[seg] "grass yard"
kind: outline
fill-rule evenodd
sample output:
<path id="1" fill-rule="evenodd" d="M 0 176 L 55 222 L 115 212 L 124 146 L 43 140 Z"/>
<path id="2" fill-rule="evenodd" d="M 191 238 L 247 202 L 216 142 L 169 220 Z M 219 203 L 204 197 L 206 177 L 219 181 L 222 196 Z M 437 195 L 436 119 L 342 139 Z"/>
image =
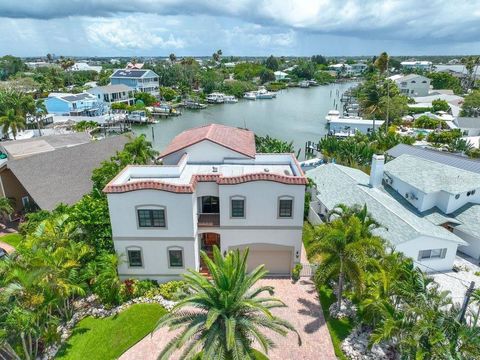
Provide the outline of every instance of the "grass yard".
<path id="1" fill-rule="evenodd" d="M 55 359 L 72 360 L 107 360 L 116 359 L 127 350 L 143 338 L 153 330 L 159 318 L 166 313 L 166 310 L 158 304 L 136 304 L 125 310 L 116 316 L 100 319 L 89 317 L 84 319 L 78 323 L 74 329 L 73 334 L 59 352 Z"/>
<path id="2" fill-rule="evenodd" d="M 20 242 L 22 241 L 23 237 L 23 236 L 17 233 L 11 233 L 13 234 L 8 234 L 0 237 L 0 241 L 3 242 L 4 242 L 14 247 L 17 247 Z"/>
<path id="3" fill-rule="evenodd" d="M 328 310 L 331 304 L 335 302 L 336 298 L 334 295 L 332 290 L 324 286 L 319 289 L 319 296 L 323 312 L 332 340 L 336 356 L 342 360 L 347 360 L 341 349 L 341 342 L 349 335 L 353 328 L 353 322 L 349 319 L 339 319 L 331 318 Z"/>

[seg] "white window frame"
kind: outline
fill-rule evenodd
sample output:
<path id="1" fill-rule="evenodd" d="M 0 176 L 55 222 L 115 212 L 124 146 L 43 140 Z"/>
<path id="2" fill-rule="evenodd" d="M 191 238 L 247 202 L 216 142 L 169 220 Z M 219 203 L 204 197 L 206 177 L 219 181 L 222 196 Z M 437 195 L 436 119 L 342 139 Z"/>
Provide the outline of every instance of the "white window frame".
<path id="1" fill-rule="evenodd" d="M 418 259 L 419 261 L 432 260 L 444 259 L 446 257 L 447 249 L 448 248 L 440 248 L 438 249 L 428 249 L 420 250 L 418 254 Z M 429 251 L 429 256 L 424 256 L 424 252 L 425 253 Z"/>

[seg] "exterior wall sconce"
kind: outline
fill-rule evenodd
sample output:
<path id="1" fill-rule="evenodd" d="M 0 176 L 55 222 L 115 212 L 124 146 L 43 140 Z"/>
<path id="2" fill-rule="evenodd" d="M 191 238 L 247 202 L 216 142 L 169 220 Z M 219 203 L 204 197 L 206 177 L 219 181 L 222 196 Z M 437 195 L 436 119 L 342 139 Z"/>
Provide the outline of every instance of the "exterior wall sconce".
<path id="1" fill-rule="evenodd" d="M 296 257 L 298 260 L 299 256 L 299 252 L 297 249 L 296 253 Z"/>

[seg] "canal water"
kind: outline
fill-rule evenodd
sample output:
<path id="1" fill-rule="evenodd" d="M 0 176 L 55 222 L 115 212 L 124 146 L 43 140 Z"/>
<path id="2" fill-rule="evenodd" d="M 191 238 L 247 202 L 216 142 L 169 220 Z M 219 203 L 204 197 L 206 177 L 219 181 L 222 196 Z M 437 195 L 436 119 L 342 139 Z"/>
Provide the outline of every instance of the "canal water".
<path id="1" fill-rule="evenodd" d="M 189 110 L 183 109 L 181 116 L 162 119 L 156 124 L 134 127 L 134 132 L 138 134 L 145 134 L 152 143 L 154 148 L 159 151 L 163 150 L 174 136 L 187 129 L 213 123 L 223 124 L 238 127 L 247 128 L 262 136 L 269 135 L 276 138 L 294 142 L 295 150 L 302 149 L 300 158 L 304 158 L 304 149 L 306 141 L 318 141 L 326 132 L 326 122 L 325 117 L 330 109 L 335 109 L 335 105 L 341 110 L 340 96 L 347 90 L 356 84 L 351 82 L 306 88 L 291 88 L 280 91 L 275 99 L 267 99 L 254 101 L 241 99 L 237 104 L 220 104 L 210 105 L 204 110 Z"/>

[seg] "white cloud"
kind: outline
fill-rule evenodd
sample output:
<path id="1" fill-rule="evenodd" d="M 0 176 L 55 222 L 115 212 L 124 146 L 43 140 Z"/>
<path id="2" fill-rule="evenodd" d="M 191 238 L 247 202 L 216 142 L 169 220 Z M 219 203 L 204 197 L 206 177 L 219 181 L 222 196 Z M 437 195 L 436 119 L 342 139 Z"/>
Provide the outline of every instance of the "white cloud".
<path id="1" fill-rule="evenodd" d="M 165 28 L 150 26 L 132 15 L 124 18 L 119 18 L 97 19 L 85 27 L 86 35 L 89 41 L 95 44 L 106 47 L 112 47 L 120 49 L 142 49 L 146 50 L 156 48 L 169 48 L 180 49 L 185 46 L 185 41 L 176 37 L 172 34 L 161 34 L 167 32 Z"/>

